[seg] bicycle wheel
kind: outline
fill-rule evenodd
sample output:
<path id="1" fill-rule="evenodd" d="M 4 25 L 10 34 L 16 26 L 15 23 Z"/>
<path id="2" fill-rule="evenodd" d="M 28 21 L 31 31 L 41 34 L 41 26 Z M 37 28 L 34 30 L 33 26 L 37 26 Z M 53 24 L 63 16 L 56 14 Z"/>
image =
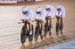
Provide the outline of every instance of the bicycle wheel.
<path id="1" fill-rule="evenodd" d="M 48 22 L 46 22 L 45 25 L 44 36 L 46 36 L 49 29 L 48 26 Z"/>
<path id="2" fill-rule="evenodd" d="M 52 24 L 48 25 L 49 29 L 49 34 L 51 37 L 51 25 Z"/>
<path id="3" fill-rule="evenodd" d="M 39 34 L 38 26 L 36 26 L 35 29 L 35 41 L 37 41 Z"/>
<path id="4" fill-rule="evenodd" d="M 22 27 L 21 34 L 21 41 L 22 45 L 26 40 L 27 36 L 26 32 L 27 34 L 27 27 L 25 25 Z"/>
<path id="5" fill-rule="evenodd" d="M 60 34 L 59 33 L 60 28 L 59 27 L 59 23 L 56 23 L 56 35 Z"/>
<path id="6" fill-rule="evenodd" d="M 61 24 L 59 25 L 60 31 L 60 33 L 63 34 L 63 25 Z"/>

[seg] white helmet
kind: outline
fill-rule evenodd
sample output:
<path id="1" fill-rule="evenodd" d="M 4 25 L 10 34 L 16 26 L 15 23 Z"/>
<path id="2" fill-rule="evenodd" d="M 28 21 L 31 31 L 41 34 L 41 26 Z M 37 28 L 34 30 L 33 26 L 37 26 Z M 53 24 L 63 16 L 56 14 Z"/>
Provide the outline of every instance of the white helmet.
<path id="1" fill-rule="evenodd" d="M 36 11 L 37 12 L 39 12 L 43 9 L 39 7 L 38 7 Z"/>
<path id="2" fill-rule="evenodd" d="M 58 4 L 57 9 L 61 9 L 61 10 L 65 8 L 61 5 L 59 5 Z"/>
<path id="3" fill-rule="evenodd" d="M 53 8 L 53 6 L 51 5 L 47 5 L 46 8 L 46 10 L 52 10 Z"/>
<path id="4" fill-rule="evenodd" d="M 28 11 L 28 7 L 23 7 L 22 10 L 23 12 Z"/>
<path id="5" fill-rule="evenodd" d="M 52 8 L 52 5 L 47 5 L 46 8 Z"/>

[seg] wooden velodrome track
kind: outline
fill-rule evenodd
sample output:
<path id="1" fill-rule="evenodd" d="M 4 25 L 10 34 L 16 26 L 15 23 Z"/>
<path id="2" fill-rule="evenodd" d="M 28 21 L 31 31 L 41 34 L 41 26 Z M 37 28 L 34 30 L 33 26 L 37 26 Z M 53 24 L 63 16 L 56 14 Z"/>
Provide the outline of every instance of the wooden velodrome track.
<path id="1" fill-rule="evenodd" d="M 75 14 L 74 15 L 75 11 L 74 8 L 75 10 L 75 3 L 74 5 L 75 1 L 75 0 L 65 0 L 61 1 L 57 0 L 59 1 L 55 0 L 51 0 L 49 1 L 41 2 L 31 3 L 27 4 L 29 3 L 24 3 L 12 4 L 8 5 L 10 4 L 0 4 L 0 49 L 30 49 L 31 47 L 35 47 L 35 49 L 45 49 L 43 48 L 47 47 L 51 45 L 54 46 L 54 45 L 62 43 L 63 39 L 67 39 L 65 40 L 64 41 L 64 42 L 70 40 L 75 40 L 74 37 L 75 39 L 75 21 L 74 23 L 75 20 L 75 16 L 74 18 Z M 52 37 L 47 38 L 44 40 L 43 40 L 39 43 L 40 42 L 36 42 L 32 45 L 31 43 L 29 46 L 30 47 L 23 46 L 21 45 L 20 40 L 20 33 L 22 25 L 21 23 L 19 26 L 18 21 L 21 15 L 20 12 L 21 14 L 21 7 L 24 6 L 29 6 L 33 8 L 33 9 L 37 7 L 38 6 L 45 7 L 46 4 L 51 4 L 55 6 L 55 8 L 57 4 L 61 4 L 64 5 L 65 9 L 66 7 L 66 17 L 64 19 L 64 35 L 66 35 L 62 38 L 59 37 L 59 38 L 56 37 L 54 29 L 56 28 L 54 28 L 55 26 L 55 17 L 53 20 L 53 24 L 52 22 L 53 26 L 52 33 Z M 40 38 L 39 39 L 40 41 Z M 27 43 L 28 45 L 28 42 Z"/>

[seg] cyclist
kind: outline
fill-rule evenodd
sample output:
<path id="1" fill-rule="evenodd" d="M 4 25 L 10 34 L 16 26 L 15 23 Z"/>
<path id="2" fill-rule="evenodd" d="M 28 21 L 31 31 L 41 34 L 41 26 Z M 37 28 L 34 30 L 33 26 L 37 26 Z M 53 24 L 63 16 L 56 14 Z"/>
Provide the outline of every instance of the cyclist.
<path id="1" fill-rule="evenodd" d="M 46 9 L 47 14 L 46 15 L 46 23 L 48 22 L 49 25 L 46 24 L 46 28 L 48 27 L 48 30 L 47 31 L 49 31 L 49 35 L 51 35 L 51 29 L 52 23 L 52 19 L 55 15 L 55 8 L 51 5 L 47 5 L 45 9 Z M 44 36 L 45 35 L 46 37 L 47 32 L 45 32 Z"/>
<path id="2" fill-rule="evenodd" d="M 22 9 L 22 13 L 23 15 L 21 21 L 23 22 L 27 22 L 29 30 L 29 33 L 27 32 L 28 33 L 21 35 L 25 37 L 20 39 L 22 40 L 27 38 L 27 37 L 31 39 L 33 35 L 32 26 L 32 19 L 34 15 L 34 14 L 31 8 L 29 7 L 23 7 Z M 22 44 L 25 44 L 22 42 L 21 40 Z"/>
<path id="3" fill-rule="evenodd" d="M 45 19 L 46 13 L 45 9 L 43 9 L 40 7 L 39 6 L 36 10 L 36 15 L 35 19 L 38 20 L 38 21 L 36 21 L 36 26 L 37 24 L 37 23 L 39 20 L 39 24 L 41 28 L 42 29 L 39 28 L 41 32 L 37 33 L 35 31 L 35 36 L 38 36 L 38 33 L 40 35 L 41 39 L 43 39 L 44 27 Z"/>
<path id="4" fill-rule="evenodd" d="M 57 6 L 56 17 L 57 20 L 56 25 L 56 35 L 60 34 L 59 33 L 60 30 L 62 36 L 63 32 L 63 19 L 65 16 L 65 10 L 64 6 L 60 5 Z"/>

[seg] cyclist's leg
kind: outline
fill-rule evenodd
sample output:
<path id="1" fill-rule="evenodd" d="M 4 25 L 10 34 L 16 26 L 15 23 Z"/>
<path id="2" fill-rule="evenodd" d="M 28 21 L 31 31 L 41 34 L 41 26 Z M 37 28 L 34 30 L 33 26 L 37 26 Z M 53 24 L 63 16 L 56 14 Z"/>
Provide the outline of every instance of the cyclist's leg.
<path id="1" fill-rule="evenodd" d="M 36 22 L 35 33 L 35 41 L 37 41 L 39 34 L 39 26 L 37 25 L 39 25 L 37 21 Z"/>
<path id="2" fill-rule="evenodd" d="M 42 40 L 44 35 L 44 31 L 45 21 L 43 19 L 40 24 L 41 26 L 40 33 L 41 31 L 40 35 Z"/>
<path id="3" fill-rule="evenodd" d="M 29 21 L 29 32 L 30 30 L 29 35 L 29 41 L 32 41 L 33 37 L 33 32 L 32 27 L 33 27 L 31 23 L 33 22 Z"/>
<path id="4" fill-rule="evenodd" d="M 51 16 L 49 22 L 50 22 L 49 31 L 49 35 L 51 35 L 51 25 L 52 23 Z"/>
<path id="5" fill-rule="evenodd" d="M 40 23 L 39 34 L 42 40 L 43 37 L 42 36 L 42 25 L 40 21 Z"/>
<path id="6" fill-rule="evenodd" d="M 48 31 L 48 18 L 47 16 L 45 20 L 44 31 L 44 35 L 46 38 L 46 35 Z"/>
<path id="7" fill-rule="evenodd" d="M 56 35 L 60 34 L 59 33 L 59 17 L 56 17 L 57 21 L 56 22 Z"/>
<path id="8" fill-rule="evenodd" d="M 61 16 L 60 21 L 60 32 L 62 36 L 63 33 L 63 20 Z"/>
<path id="9" fill-rule="evenodd" d="M 30 34 L 31 36 L 33 32 L 31 31 L 33 31 L 32 28 L 32 22 L 33 21 L 29 20 L 29 26 Z"/>
<path id="10" fill-rule="evenodd" d="M 33 32 L 32 30 L 32 34 L 29 35 L 30 41 L 34 40 L 33 39 Z"/>

